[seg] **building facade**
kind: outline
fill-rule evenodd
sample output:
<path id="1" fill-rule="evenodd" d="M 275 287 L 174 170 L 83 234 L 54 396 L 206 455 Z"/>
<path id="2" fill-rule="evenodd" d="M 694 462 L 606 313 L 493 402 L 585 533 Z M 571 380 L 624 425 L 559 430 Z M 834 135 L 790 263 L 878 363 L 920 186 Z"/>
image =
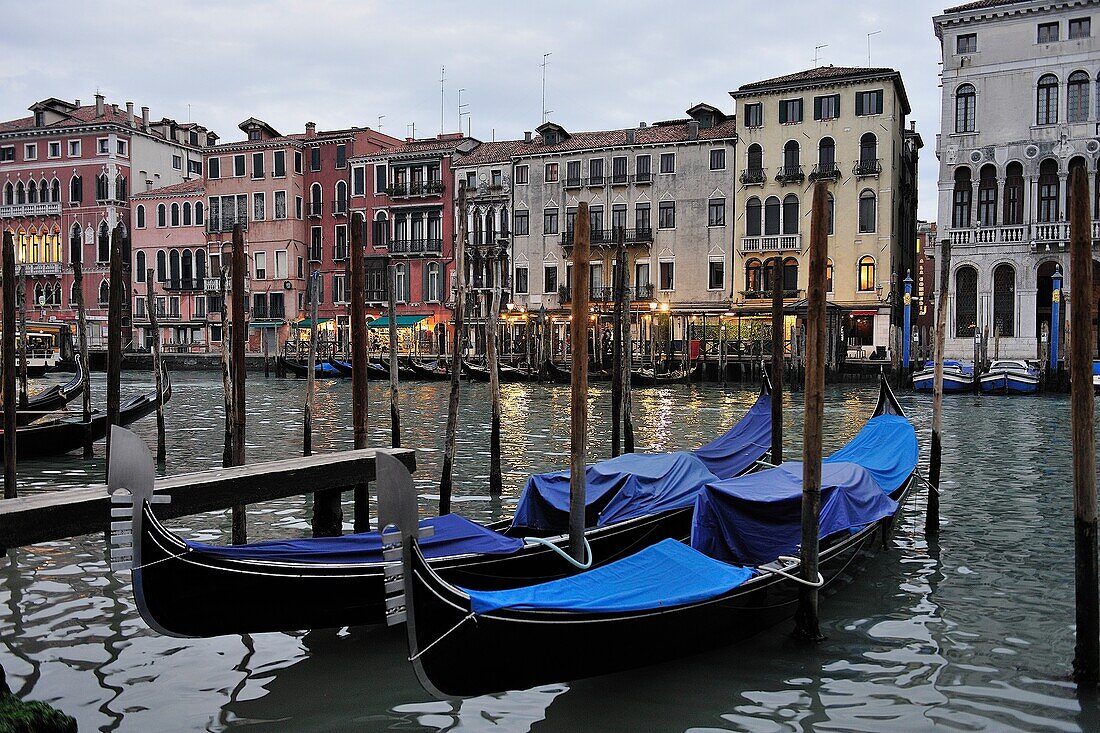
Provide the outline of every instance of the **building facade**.
<path id="1" fill-rule="evenodd" d="M 1100 225 L 1100 190 L 1098 170 L 1100 118 L 1100 43 L 1091 29 L 1091 18 L 1100 16 L 1100 1 L 1082 0 L 1055 3 L 1030 0 L 982 1 L 950 8 L 933 20 L 943 58 L 941 132 L 936 141 L 939 164 L 938 230 L 940 239 L 951 240 L 951 301 L 948 313 L 947 355 L 959 358 L 973 357 L 976 337 L 990 356 L 996 350 L 1005 358 L 1041 358 L 1051 330 L 1053 274 L 1060 267 L 1068 287 L 1068 175 L 1075 167 L 1085 168 L 1090 182 L 1094 240 Z M 1061 309 L 1062 322 L 1053 326 L 1064 331 L 1066 307 Z M 1091 297 L 1095 322 L 1097 295 Z"/>
<path id="2" fill-rule="evenodd" d="M 76 307 L 72 263 L 81 262 L 84 275 L 84 296 L 89 322 L 89 340 L 94 346 L 105 342 L 111 236 L 119 223 L 127 233 L 132 232 L 131 194 L 201 178 L 203 149 L 216 143 L 217 136 L 199 124 L 180 124 L 167 118 L 151 123 L 147 106 L 135 117 L 133 103 L 127 103 L 123 111 L 97 93 L 93 106 L 51 98 L 30 106 L 31 117 L 0 123 L 0 225 L 15 236 L 17 259 L 27 276 L 28 298 L 32 298 L 42 320 L 76 322 Z"/>
<path id="3" fill-rule="evenodd" d="M 901 319 L 903 279 L 915 266 L 917 153 L 922 143 L 917 133 L 905 124 L 910 108 L 900 74 L 892 69 L 825 66 L 745 85 L 730 94 L 736 99 L 740 141 L 736 202 L 734 292 L 736 312 L 762 320 L 770 309 L 772 268 L 777 257 L 781 263 L 784 298 L 792 307 L 805 297 L 813 183 L 828 181 L 828 236 L 827 299 L 840 308 L 843 333 L 839 337 L 847 358 L 884 357 L 898 350 Z M 788 318 L 788 333 L 795 322 Z"/>

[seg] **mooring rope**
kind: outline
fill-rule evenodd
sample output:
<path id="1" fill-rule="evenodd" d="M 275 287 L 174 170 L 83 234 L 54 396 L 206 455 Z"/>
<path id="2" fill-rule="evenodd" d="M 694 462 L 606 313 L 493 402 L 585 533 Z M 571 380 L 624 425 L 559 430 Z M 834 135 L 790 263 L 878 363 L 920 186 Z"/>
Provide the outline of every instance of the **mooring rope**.
<path id="1" fill-rule="evenodd" d="M 408 658 L 410 662 L 414 661 L 424 654 L 445 638 L 456 630 L 464 623 L 469 620 L 474 618 L 475 614 L 471 612 L 438 638 L 416 653 Z"/>
<path id="2" fill-rule="evenodd" d="M 582 570 L 586 570 L 591 567 L 593 558 L 591 549 L 586 536 L 582 538 L 587 560 L 583 563 L 579 562 L 551 541 L 545 539 L 540 537 L 527 537 L 523 540 L 528 543 L 541 545 L 549 548 L 575 567 Z"/>
<path id="3" fill-rule="evenodd" d="M 797 576 L 791 574 L 779 568 L 772 568 L 767 571 L 781 576 L 801 584 L 814 588 L 821 588 L 824 584 L 824 577 L 818 572 L 818 577 L 817 581 L 809 581 Z M 800 562 L 800 559 L 788 556 L 781 556 L 777 558 L 778 561 L 793 562 Z"/>

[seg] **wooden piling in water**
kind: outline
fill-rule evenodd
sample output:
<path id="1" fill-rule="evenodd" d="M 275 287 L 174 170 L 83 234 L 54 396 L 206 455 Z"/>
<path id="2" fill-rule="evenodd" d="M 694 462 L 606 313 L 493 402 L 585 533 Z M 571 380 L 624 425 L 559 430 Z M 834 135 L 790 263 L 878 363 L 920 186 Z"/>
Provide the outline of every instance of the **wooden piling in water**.
<path id="1" fill-rule="evenodd" d="M 18 310 L 19 321 L 18 328 L 20 342 L 19 347 L 19 393 L 18 398 L 20 407 L 26 407 L 28 400 L 28 371 L 26 314 L 28 305 L 27 301 L 26 270 L 25 266 L 19 266 L 19 279 L 18 284 L 19 290 L 18 299 L 19 303 Z"/>
<path id="2" fill-rule="evenodd" d="M 772 292 L 772 354 L 770 376 L 772 382 L 771 411 L 771 462 L 777 465 L 783 462 L 783 415 L 782 410 L 785 361 L 784 356 L 783 271 L 782 257 L 778 256 L 774 259 L 771 288 Z"/>
<path id="3" fill-rule="evenodd" d="M 631 391 L 633 348 L 632 326 L 630 314 L 631 295 L 626 285 L 627 279 L 625 265 L 621 269 L 621 280 L 623 285 L 620 291 L 623 312 L 621 365 L 622 375 L 621 379 L 623 428 L 623 448 L 625 453 L 633 453 L 635 449 L 634 431 L 632 417 L 632 395 Z M 625 264 L 625 252 L 623 261 Z"/>
<path id="4" fill-rule="evenodd" d="M 584 562 L 586 553 L 584 547 L 587 449 L 587 396 L 589 297 L 590 221 L 588 203 L 581 201 L 578 206 L 575 225 L 571 294 L 570 340 L 571 344 L 570 461 L 569 544 L 571 556 L 578 562 Z"/>
<path id="5" fill-rule="evenodd" d="M 822 464 L 822 434 L 825 352 L 825 275 L 827 260 L 827 223 L 826 206 L 827 184 L 820 180 L 814 187 L 812 204 L 807 303 L 806 370 L 804 393 L 803 477 L 801 551 L 801 574 L 804 584 L 800 585 L 795 635 L 803 640 L 814 641 L 821 639 L 818 616 L 818 589 L 815 584 L 819 581 L 819 538 Z"/>
<path id="6" fill-rule="evenodd" d="M 937 535 L 940 526 L 939 504 L 942 440 L 941 426 L 943 394 L 943 363 L 945 351 L 946 321 L 949 297 L 951 245 L 951 240 L 946 238 L 940 241 L 939 253 L 940 261 L 940 278 L 937 298 L 936 323 L 934 342 L 934 358 L 933 407 L 931 435 L 928 496 L 925 523 L 925 535 Z M 977 366 L 975 363 L 974 380 L 978 380 Z"/>
<path id="7" fill-rule="evenodd" d="M 157 395 L 163 394 L 163 383 L 161 353 L 161 337 L 155 303 L 154 280 L 154 269 L 150 268 L 146 270 L 147 296 L 147 307 L 149 315 L 150 327 L 153 332 L 152 351 L 152 359 Z M 157 429 L 157 438 L 156 461 L 162 464 L 166 459 L 165 428 L 164 408 L 163 400 L 159 400 L 157 407 L 156 415 Z"/>
<path id="8" fill-rule="evenodd" d="M 233 226 L 232 239 L 232 307 L 231 356 L 230 360 L 233 396 L 231 425 L 232 444 L 231 459 L 234 466 L 244 465 L 246 461 L 246 389 L 245 385 L 246 377 L 245 350 L 247 335 L 245 277 L 247 265 L 242 226 L 239 222 Z M 232 540 L 235 545 L 247 542 L 246 518 L 244 505 L 235 505 L 232 510 Z"/>
<path id="9" fill-rule="evenodd" d="M 91 423 L 91 408 L 90 369 L 88 347 L 87 320 L 84 296 L 82 266 L 81 262 L 73 262 L 74 285 L 72 290 L 76 300 L 78 339 L 78 348 L 83 365 L 82 394 L 82 420 L 86 426 Z M 89 458 L 93 456 L 93 444 L 90 431 L 86 430 L 83 448 L 83 458 Z"/>
<path id="10" fill-rule="evenodd" d="M 306 370 L 306 387 L 304 403 L 303 436 L 303 456 L 307 457 L 312 455 L 312 409 L 316 387 L 317 335 L 318 290 L 320 273 L 316 269 L 309 272 L 309 292 L 311 321 Z M 316 494 L 314 498 L 315 506 L 314 515 L 317 515 L 317 499 Z"/>
<path id="11" fill-rule="evenodd" d="M 491 402 L 490 459 L 489 482 L 489 493 L 491 497 L 499 497 L 502 493 L 501 449 L 501 404 L 499 374 L 499 348 L 498 344 L 499 332 L 498 324 L 501 305 L 500 271 L 501 259 L 497 256 L 494 263 L 496 269 L 488 313 L 486 315 L 486 350 Z"/>
<path id="12" fill-rule="evenodd" d="M 462 362 L 461 347 L 462 343 L 465 305 L 465 242 L 467 234 L 467 226 L 466 191 L 464 182 L 460 182 L 456 206 L 458 214 L 458 231 L 455 243 L 455 275 L 454 326 L 453 345 L 451 357 L 451 376 L 443 464 L 440 484 L 439 515 L 450 514 L 460 390 L 460 383 Z"/>
<path id="13" fill-rule="evenodd" d="M 391 447 L 396 448 L 401 446 L 400 409 L 398 358 L 398 339 L 396 307 L 396 270 L 391 261 L 387 260 L 387 303 L 389 346 L 389 373 L 391 428 Z"/>
<path id="14" fill-rule="evenodd" d="M 16 498 L 18 494 L 16 481 L 17 429 L 16 360 L 16 326 L 15 259 L 13 234 L 5 229 L 3 233 L 2 258 L 2 295 L 3 301 L 2 386 L 4 409 L 4 498 L 9 499 Z"/>
<path id="15" fill-rule="evenodd" d="M 360 450 L 368 447 L 368 333 L 365 308 L 365 217 L 357 213 L 352 216 L 351 237 L 351 254 L 348 265 L 350 270 L 348 280 L 351 284 L 350 325 L 352 377 L 352 410 L 354 447 Z M 369 532 L 369 497 L 367 483 L 356 484 L 353 490 L 354 514 L 354 532 Z"/>
<path id="16" fill-rule="evenodd" d="M 612 290 L 615 301 L 613 315 L 612 392 L 611 398 L 612 418 L 612 438 L 611 453 L 612 457 L 620 456 L 620 435 L 622 428 L 623 376 L 622 372 L 623 350 L 623 329 L 624 307 L 622 290 L 625 289 L 625 258 L 624 233 L 620 228 L 617 239 L 615 263 L 612 279 Z"/>
<path id="17" fill-rule="evenodd" d="M 1075 558 L 1076 636 L 1073 675 L 1080 688 L 1095 688 L 1100 679 L 1100 584 L 1098 580 L 1096 452 L 1094 417 L 1094 390 L 1092 384 L 1092 363 L 1096 337 L 1092 325 L 1093 269 L 1091 224 L 1089 210 L 1089 185 L 1083 168 L 1072 170 L 1070 184 L 1070 231 L 1071 331 L 1070 348 L 1071 410 L 1073 457 Z"/>
<path id="18" fill-rule="evenodd" d="M 108 466 L 110 458 L 110 426 L 119 425 L 120 409 L 120 386 L 123 326 L 122 321 L 123 298 L 126 288 L 122 250 L 122 226 L 120 222 L 110 235 L 110 261 L 108 315 L 107 380 L 107 399 L 106 408 L 107 428 L 106 453 Z"/>
<path id="19" fill-rule="evenodd" d="M 223 467 L 229 467 L 233 465 L 232 458 L 232 425 L 233 403 L 232 376 L 230 360 L 229 291 L 229 275 L 230 267 L 223 254 L 221 261 L 220 279 L 222 336 L 221 341 L 221 360 L 224 414 L 223 429 L 223 448 L 222 463 Z"/>

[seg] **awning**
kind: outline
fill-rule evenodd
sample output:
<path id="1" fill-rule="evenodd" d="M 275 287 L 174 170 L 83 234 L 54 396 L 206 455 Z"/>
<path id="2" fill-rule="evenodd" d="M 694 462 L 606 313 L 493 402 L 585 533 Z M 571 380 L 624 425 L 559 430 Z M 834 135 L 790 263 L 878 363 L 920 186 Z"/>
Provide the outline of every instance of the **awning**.
<path id="1" fill-rule="evenodd" d="M 878 314 L 878 310 L 853 310 L 849 312 L 849 315 L 856 316 L 874 316 Z"/>
<path id="2" fill-rule="evenodd" d="M 283 321 L 253 321 L 249 323 L 249 329 L 260 329 L 277 328 L 283 325 Z"/>
<path id="3" fill-rule="evenodd" d="M 408 328 L 412 327 L 429 317 L 426 315 L 398 315 L 396 318 L 396 324 L 398 328 Z M 388 317 L 381 317 L 369 323 L 369 328 L 388 328 L 390 324 Z"/>
<path id="4" fill-rule="evenodd" d="M 312 323 L 311 319 L 307 318 L 297 322 L 294 324 L 295 328 L 300 329 L 307 329 L 311 328 Z M 320 325 L 328 322 L 332 320 L 331 318 L 319 318 L 316 324 Z"/>

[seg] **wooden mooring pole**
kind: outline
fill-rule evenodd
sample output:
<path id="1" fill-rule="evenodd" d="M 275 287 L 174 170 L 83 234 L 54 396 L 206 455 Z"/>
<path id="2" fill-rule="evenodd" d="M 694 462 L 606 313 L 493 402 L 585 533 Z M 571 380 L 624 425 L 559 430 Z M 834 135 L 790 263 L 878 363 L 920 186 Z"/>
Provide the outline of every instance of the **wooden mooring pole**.
<path id="1" fill-rule="evenodd" d="M 633 424 L 632 419 L 632 399 L 631 390 L 633 347 L 631 316 L 631 293 L 626 285 L 627 279 L 625 268 L 625 254 L 624 254 L 621 278 L 622 285 L 619 295 L 622 302 L 622 330 L 621 365 L 622 375 L 621 379 L 623 428 L 623 447 L 625 453 L 633 453 L 635 449 Z"/>
<path id="2" fill-rule="evenodd" d="M 18 398 L 20 407 L 26 407 L 28 400 L 28 379 L 27 336 L 26 315 L 28 306 L 27 295 L 26 272 L 25 266 L 18 266 L 19 274 L 18 312 L 19 320 L 18 326 L 19 340 L 19 391 Z"/>
<path id="3" fill-rule="evenodd" d="M 78 338 L 78 348 L 83 367 L 82 392 L 82 421 L 86 426 L 90 424 L 91 412 L 90 366 L 89 362 L 87 320 L 83 284 L 82 263 L 77 260 L 72 263 L 74 278 L 73 292 L 76 302 Z M 83 448 L 83 458 L 89 458 L 93 456 L 93 444 L 90 431 L 85 429 L 85 438 Z"/>
<path id="4" fill-rule="evenodd" d="M 570 460 L 569 540 L 570 555 L 578 562 L 586 561 L 584 545 L 587 447 L 587 396 L 589 297 L 590 221 L 588 203 L 581 201 L 578 206 L 575 227 L 571 291 L 570 339 L 571 343 Z"/>
<path id="5" fill-rule="evenodd" d="M 232 426 L 233 402 L 229 314 L 230 310 L 229 277 L 230 268 L 223 253 L 221 260 L 220 280 L 222 337 L 221 342 L 221 359 L 224 413 L 223 432 L 223 448 L 222 463 L 223 467 L 232 467 Z"/>
<path id="6" fill-rule="evenodd" d="M 399 390 L 398 351 L 398 338 L 396 306 L 396 270 L 393 264 L 388 259 L 387 264 L 387 273 L 388 293 L 387 303 L 389 346 L 389 375 L 390 397 L 391 431 L 391 447 L 396 448 L 401 447 L 400 402 Z"/>
<path id="7" fill-rule="evenodd" d="M 941 429 L 943 394 L 943 364 L 945 351 L 946 323 L 949 295 L 951 247 L 951 240 L 946 238 L 940 242 L 938 255 L 940 260 L 939 290 L 937 295 L 936 324 L 934 343 L 934 364 L 933 405 L 927 503 L 925 523 L 925 535 L 937 535 L 940 526 L 939 501 L 942 446 L 942 434 Z M 974 380 L 978 380 L 977 364 L 975 365 Z"/>
<path id="8" fill-rule="evenodd" d="M 489 309 L 486 315 L 486 350 L 491 402 L 490 459 L 489 482 L 489 493 L 491 497 L 500 497 L 502 492 L 501 449 L 501 409 L 499 347 L 499 315 L 501 307 L 501 254 L 496 254 L 492 266 L 496 268 Z"/>
<path id="9" fill-rule="evenodd" d="M 3 320 L 2 367 L 4 415 L 4 497 L 9 500 L 18 496 L 16 481 L 17 427 L 16 363 L 16 320 L 15 259 L 13 233 L 5 230 L 3 234 L 2 268 L 3 308 Z"/>
<path id="10" fill-rule="evenodd" d="M 163 383 L 161 352 L 161 332 L 160 334 L 154 287 L 154 269 L 150 268 L 146 270 L 147 296 L 147 308 L 149 315 L 150 327 L 153 333 L 151 349 L 156 388 L 158 396 L 163 393 Z M 165 424 L 163 400 L 159 400 L 157 407 L 156 415 L 157 429 L 157 438 L 156 461 L 160 463 L 166 462 Z"/>
<path id="11" fill-rule="evenodd" d="M 231 275 L 232 317 L 231 341 L 232 413 L 231 426 L 232 444 L 231 459 L 234 466 L 244 465 L 246 461 L 246 389 L 245 385 L 246 377 L 245 348 L 247 336 L 245 278 L 247 264 L 242 225 L 236 222 L 232 234 L 232 262 Z M 237 505 L 232 508 L 232 542 L 237 545 L 247 542 L 245 505 Z"/>
<path id="12" fill-rule="evenodd" d="M 1080 688 L 1095 688 L 1100 679 L 1100 585 L 1098 581 L 1096 444 L 1095 439 L 1093 373 L 1092 363 L 1096 337 L 1092 323 L 1093 276 L 1092 237 L 1089 207 L 1089 185 L 1083 168 L 1072 170 L 1070 184 L 1070 245 L 1071 319 L 1070 360 L 1074 503 L 1076 627 L 1076 638 L 1073 675 Z"/>
<path id="13" fill-rule="evenodd" d="M 625 266 L 624 232 L 620 229 L 617 234 L 615 264 L 612 275 L 612 289 L 614 300 L 612 340 L 612 392 L 611 397 L 612 419 L 612 436 L 611 453 L 612 457 L 620 456 L 620 438 L 622 427 L 623 376 L 622 372 L 623 348 L 623 318 L 624 308 L 621 290 L 624 288 L 625 276 L 624 270 Z"/>
<path id="14" fill-rule="evenodd" d="M 795 634 L 800 640 L 815 641 L 821 639 L 818 616 L 819 547 L 822 459 L 822 437 L 825 348 L 825 276 L 827 256 L 826 182 L 820 181 L 814 185 L 811 221 L 807 310 L 806 365 L 804 395 L 803 480 L 801 550 L 801 574 L 804 584 L 800 585 Z"/>
<path id="15" fill-rule="evenodd" d="M 772 348 L 771 371 L 772 392 L 771 401 L 771 462 L 776 465 L 783 463 L 783 414 L 782 409 L 785 360 L 784 355 L 784 318 L 782 257 L 778 256 L 774 259 L 771 288 L 772 292 Z"/>
<path id="16" fill-rule="evenodd" d="M 108 310 L 107 385 L 107 396 L 106 413 L 108 430 L 106 445 L 107 466 L 110 460 L 110 426 L 119 425 L 120 409 L 120 386 L 122 351 L 122 320 L 123 298 L 126 291 L 122 250 L 122 226 L 120 222 L 110 235 L 110 264 Z"/>
<path id="17" fill-rule="evenodd" d="M 456 205 L 458 214 L 458 231 L 455 242 L 454 266 L 455 270 L 455 284 L 453 334 L 453 345 L 451 357 L 451 376 L 443 464 L 440 485 L 439 512 L 440 516 L 450 513 L 459 404 L 465 301 L 465 241 L 467 234 L 467 226 L 466 191 L 464 183 L 460 181 Z"/>
<path id="18" fill-rule="evenodd" d="M 309 297 L 311 318 L 307 362 L 306 387 L 304 403 L 303 436 L 303 456 L 307 457 L 312 455 L 312 409 L 315 396 L 316 384 L 317 337 L 318 288 L 320 274 L 318 270 L 312 270 L 309 274 Z M 315 507 L 315 517 L 317 512 Z M 315 504 L 317 499 L 315 495 Z"/>
<path id="19" fill-rule="evenodd" d="M 350 271 L 348 280 L 351 284 L 350 327 L 351 344 L 353 441 L 356 450 L 368 447 L 368 332 L 365 307 L 365 217 L 357 213 L 352 216 Z M 353 488 L 354 514 L 354 532 L 370 531 L 368 484 L 360 483 Z"/>

